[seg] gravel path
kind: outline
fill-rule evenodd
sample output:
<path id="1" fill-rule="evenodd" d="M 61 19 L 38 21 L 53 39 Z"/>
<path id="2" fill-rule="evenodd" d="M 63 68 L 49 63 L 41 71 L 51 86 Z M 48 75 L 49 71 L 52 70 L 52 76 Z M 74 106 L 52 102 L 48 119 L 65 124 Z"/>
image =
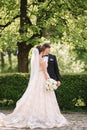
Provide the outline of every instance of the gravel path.
<path id="1" fill-rule="evenodd" d="M 87 113 L 78 113 L 74 112 L 74 113 L 63 114 L 67 119 L 70 123 L 69 126 L 67 126 L 59 128 L 47 129 L 34 129 L 37 130 L 87 130 Z M 2 128 L 0 128 L 0 130 L 31 130 L 29 129 L 16 129 L 14 128 L 15 129 L 10 128 L 12 129 Z M 5 113 L 6 114 L 10 113 L 12 111 L 0 111 L 1 112 Z"/>

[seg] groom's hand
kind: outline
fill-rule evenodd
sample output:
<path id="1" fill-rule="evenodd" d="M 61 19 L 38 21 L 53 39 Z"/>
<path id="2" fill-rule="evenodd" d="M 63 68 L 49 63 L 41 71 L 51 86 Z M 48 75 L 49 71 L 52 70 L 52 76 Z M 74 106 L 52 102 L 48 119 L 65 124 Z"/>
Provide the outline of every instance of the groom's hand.
<path id="1" fill-rule="evenodd" d="M 57 81 L 57 85 L 58 87 L 61 86 L 61 82 L 59 81 Z"/>

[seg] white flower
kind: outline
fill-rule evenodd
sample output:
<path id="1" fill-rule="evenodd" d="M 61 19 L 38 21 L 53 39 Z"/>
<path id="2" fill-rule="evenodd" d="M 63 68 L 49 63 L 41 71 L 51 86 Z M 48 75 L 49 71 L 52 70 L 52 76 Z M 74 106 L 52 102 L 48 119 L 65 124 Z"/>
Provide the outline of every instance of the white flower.
<path id="1" fill-rule="evenodd" d="M 52 91 L 57 89 L 57 81 L 53 80 L 55 79 L 49 78 L 46 82 L 45 86 L 46 90 L 51 90 Z"/>

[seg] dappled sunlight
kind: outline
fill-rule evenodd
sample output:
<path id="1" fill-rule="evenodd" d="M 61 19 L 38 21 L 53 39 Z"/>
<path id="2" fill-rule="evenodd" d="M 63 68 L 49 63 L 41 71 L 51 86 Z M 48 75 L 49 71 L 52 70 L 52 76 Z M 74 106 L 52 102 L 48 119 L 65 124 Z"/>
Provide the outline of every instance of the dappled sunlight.
<path id="1" fill-rule="evenodd" d="M 85 63 L 80 60 L 76 59 L 77 58 L 77 54 L 73 51 L 74 47 L 74 46 L 69 45 L 65 44 L 57 43 L 59 44 L 52 44 L 52 47 L 51 52 L 57 56 L 57 61 L 58 59 L 59 66 L 61 73 L 79 73 L 84 72 Z"/>

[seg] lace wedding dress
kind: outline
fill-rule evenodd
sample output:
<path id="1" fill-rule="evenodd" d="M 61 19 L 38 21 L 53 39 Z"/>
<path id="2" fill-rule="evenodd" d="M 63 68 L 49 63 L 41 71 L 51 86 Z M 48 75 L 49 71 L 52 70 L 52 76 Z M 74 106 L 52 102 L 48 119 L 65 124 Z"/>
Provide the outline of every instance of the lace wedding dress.
<path id="1" fill-rule="evenodd" d="M 22 128 L 32 128 L 30 129 L 37 128 L 47 128 L 60 127 L 68 124 L 67 120 L 65 118 L 61 113 L 58 106 L 54 91 L 47 91 L 44 86 L 45 86 L 45 80 L 44 74 L 42 70 L 40 66 L 39 68 L 38 65 L 34 65 L 34 66 L 32 66 L 33 71 L 32 72 L 30 80 L 27 88 L 24 94 L 18 102 L 17 101 L 16 107 L 12 113 L 7 115 L 0 113 L 0 127 L 11 128 L 11 127 Z M 36 56 L 34 56 L 33 59 L 34 61 L 36 58 Z M 36 69 L 33 67 L 37 67 L 37 70 L 34 70 Z M 36 52 L 34 52 L 35 54 L 38 52 L 35 50 Z M 35 75 L 34 73 L 36 73 L 36 77 Z"/>

